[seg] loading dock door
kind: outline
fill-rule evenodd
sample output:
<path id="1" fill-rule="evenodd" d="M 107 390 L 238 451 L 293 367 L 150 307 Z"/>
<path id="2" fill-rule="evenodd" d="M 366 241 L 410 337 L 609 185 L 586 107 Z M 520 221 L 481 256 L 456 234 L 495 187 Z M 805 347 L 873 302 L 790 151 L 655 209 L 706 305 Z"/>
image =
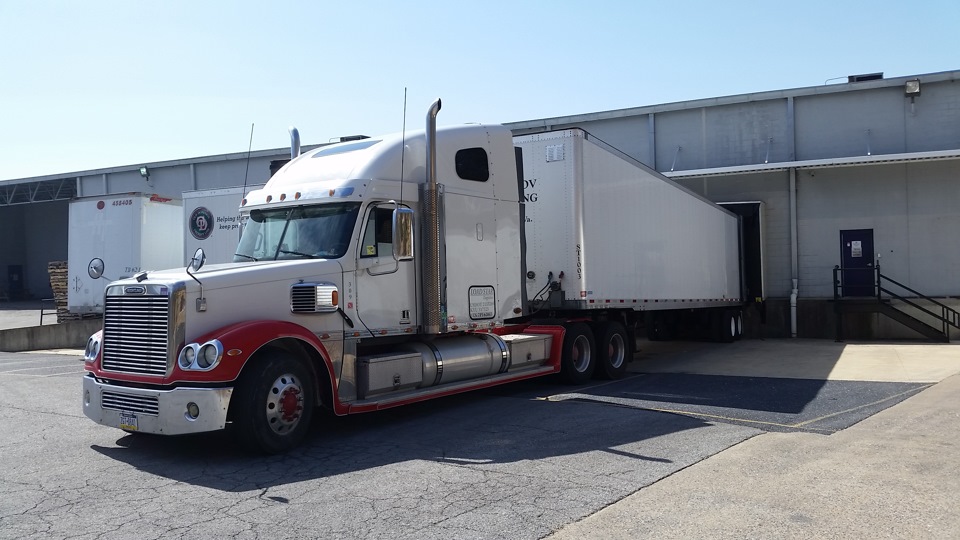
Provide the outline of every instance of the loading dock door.
<path id="1" fill-rule="evenodd" d="M 875 295 L 874 250 L 873 229 L 868 229 L 840 230 L 841 250 L 841 291 L 843 297 L 866 297 Z"/>
<path id="2" fill-rule="evenodd" d="M 761 302 L 765 299 L 764 256 L 765 229 L 764 222 L 764 203 L 759 201 L 750 201 L 746 202 L 723 202 L 718 205 L 740 216 L 741 220 L 741 252 L 743 291 L 743 297 L 749 301 Z"/>

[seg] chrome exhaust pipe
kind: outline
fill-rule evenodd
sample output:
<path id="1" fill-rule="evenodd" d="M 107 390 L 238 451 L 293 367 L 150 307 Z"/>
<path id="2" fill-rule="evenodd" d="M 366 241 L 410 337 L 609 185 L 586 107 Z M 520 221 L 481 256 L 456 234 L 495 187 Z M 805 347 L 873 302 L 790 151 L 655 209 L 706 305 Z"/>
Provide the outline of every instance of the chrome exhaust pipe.
<path id="1" fill-rule="evenodd" d="M 423 249 L 422 272 L 422 299 L 423 329 L 426 334 L 434 335 L 446 332 L 446 309 L 442 287 L 441 264 L 442 260 L 441 249 L 439 200 L 436 165 L 436 118 L 441 106 L 441 100 L 437 99 L 429 108 L 426 119 L 426 144 L 427 148 L 426 165 L 427 182 L 424 186 L 422 199 L 423 211 L 422 237 Z"/>
<path id="2" fill-rule="evenodd" d="M 300 137 L 298 129 L 291 125 L 288 129 L 290 135 L 291 143 L 291 160 L 297 158 L 301 153 L 301 148 Z"/>

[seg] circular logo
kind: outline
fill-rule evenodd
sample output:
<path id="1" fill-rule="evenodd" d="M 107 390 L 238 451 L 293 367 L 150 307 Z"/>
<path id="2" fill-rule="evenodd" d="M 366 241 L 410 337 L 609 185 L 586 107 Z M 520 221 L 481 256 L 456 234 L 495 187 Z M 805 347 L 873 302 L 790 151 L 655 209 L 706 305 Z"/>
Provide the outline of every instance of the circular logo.
<path id="1" fill-rule="evenodd" d="M 105 206 L 105 205 L 104 201 L 98 201 L 97 205 L 97 209 L 99 210 L 103 210 Z"/>
<path id="2" fill-rule="evenodd" d="M 189 221 L 189 226 L 192 236 L 198 240 L 205 240 L 212 234 L 214 218 L 211 211 L 204 207 L 197 207 L 191 214 Z"/>

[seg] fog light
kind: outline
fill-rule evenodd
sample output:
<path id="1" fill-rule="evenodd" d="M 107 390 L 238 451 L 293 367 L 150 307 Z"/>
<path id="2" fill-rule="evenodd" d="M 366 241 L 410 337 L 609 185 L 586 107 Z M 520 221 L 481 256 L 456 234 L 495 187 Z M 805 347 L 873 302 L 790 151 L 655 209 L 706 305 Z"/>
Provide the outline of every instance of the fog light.
<path id="1" fill-rule="evenodd" d="M 187 404 L 186 415 L 189 420 L 196 420 L 200 413 L 199 407 L 195 402 L 191 402 Z"/>
<path id="2" fill-rule="evenodd" d="M 90 393 L 87 389 L 84 393 L 84 404 L 87 406 L 91 405 L 90 404 Z"/>

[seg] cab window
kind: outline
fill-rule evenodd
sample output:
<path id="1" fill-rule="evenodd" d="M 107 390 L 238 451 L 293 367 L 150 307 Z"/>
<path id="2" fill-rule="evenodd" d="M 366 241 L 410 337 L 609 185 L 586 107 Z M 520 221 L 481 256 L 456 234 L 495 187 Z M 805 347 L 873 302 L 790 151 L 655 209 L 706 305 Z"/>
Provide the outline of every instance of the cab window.
<path id="1" fill-rule="evenodd" d="M 393 253 L 392 207 L 387 208 L 375 208 L 369 213 L 365 227 L 360 257 L 362 258 L 381 257 L 390 257 Z"/>

